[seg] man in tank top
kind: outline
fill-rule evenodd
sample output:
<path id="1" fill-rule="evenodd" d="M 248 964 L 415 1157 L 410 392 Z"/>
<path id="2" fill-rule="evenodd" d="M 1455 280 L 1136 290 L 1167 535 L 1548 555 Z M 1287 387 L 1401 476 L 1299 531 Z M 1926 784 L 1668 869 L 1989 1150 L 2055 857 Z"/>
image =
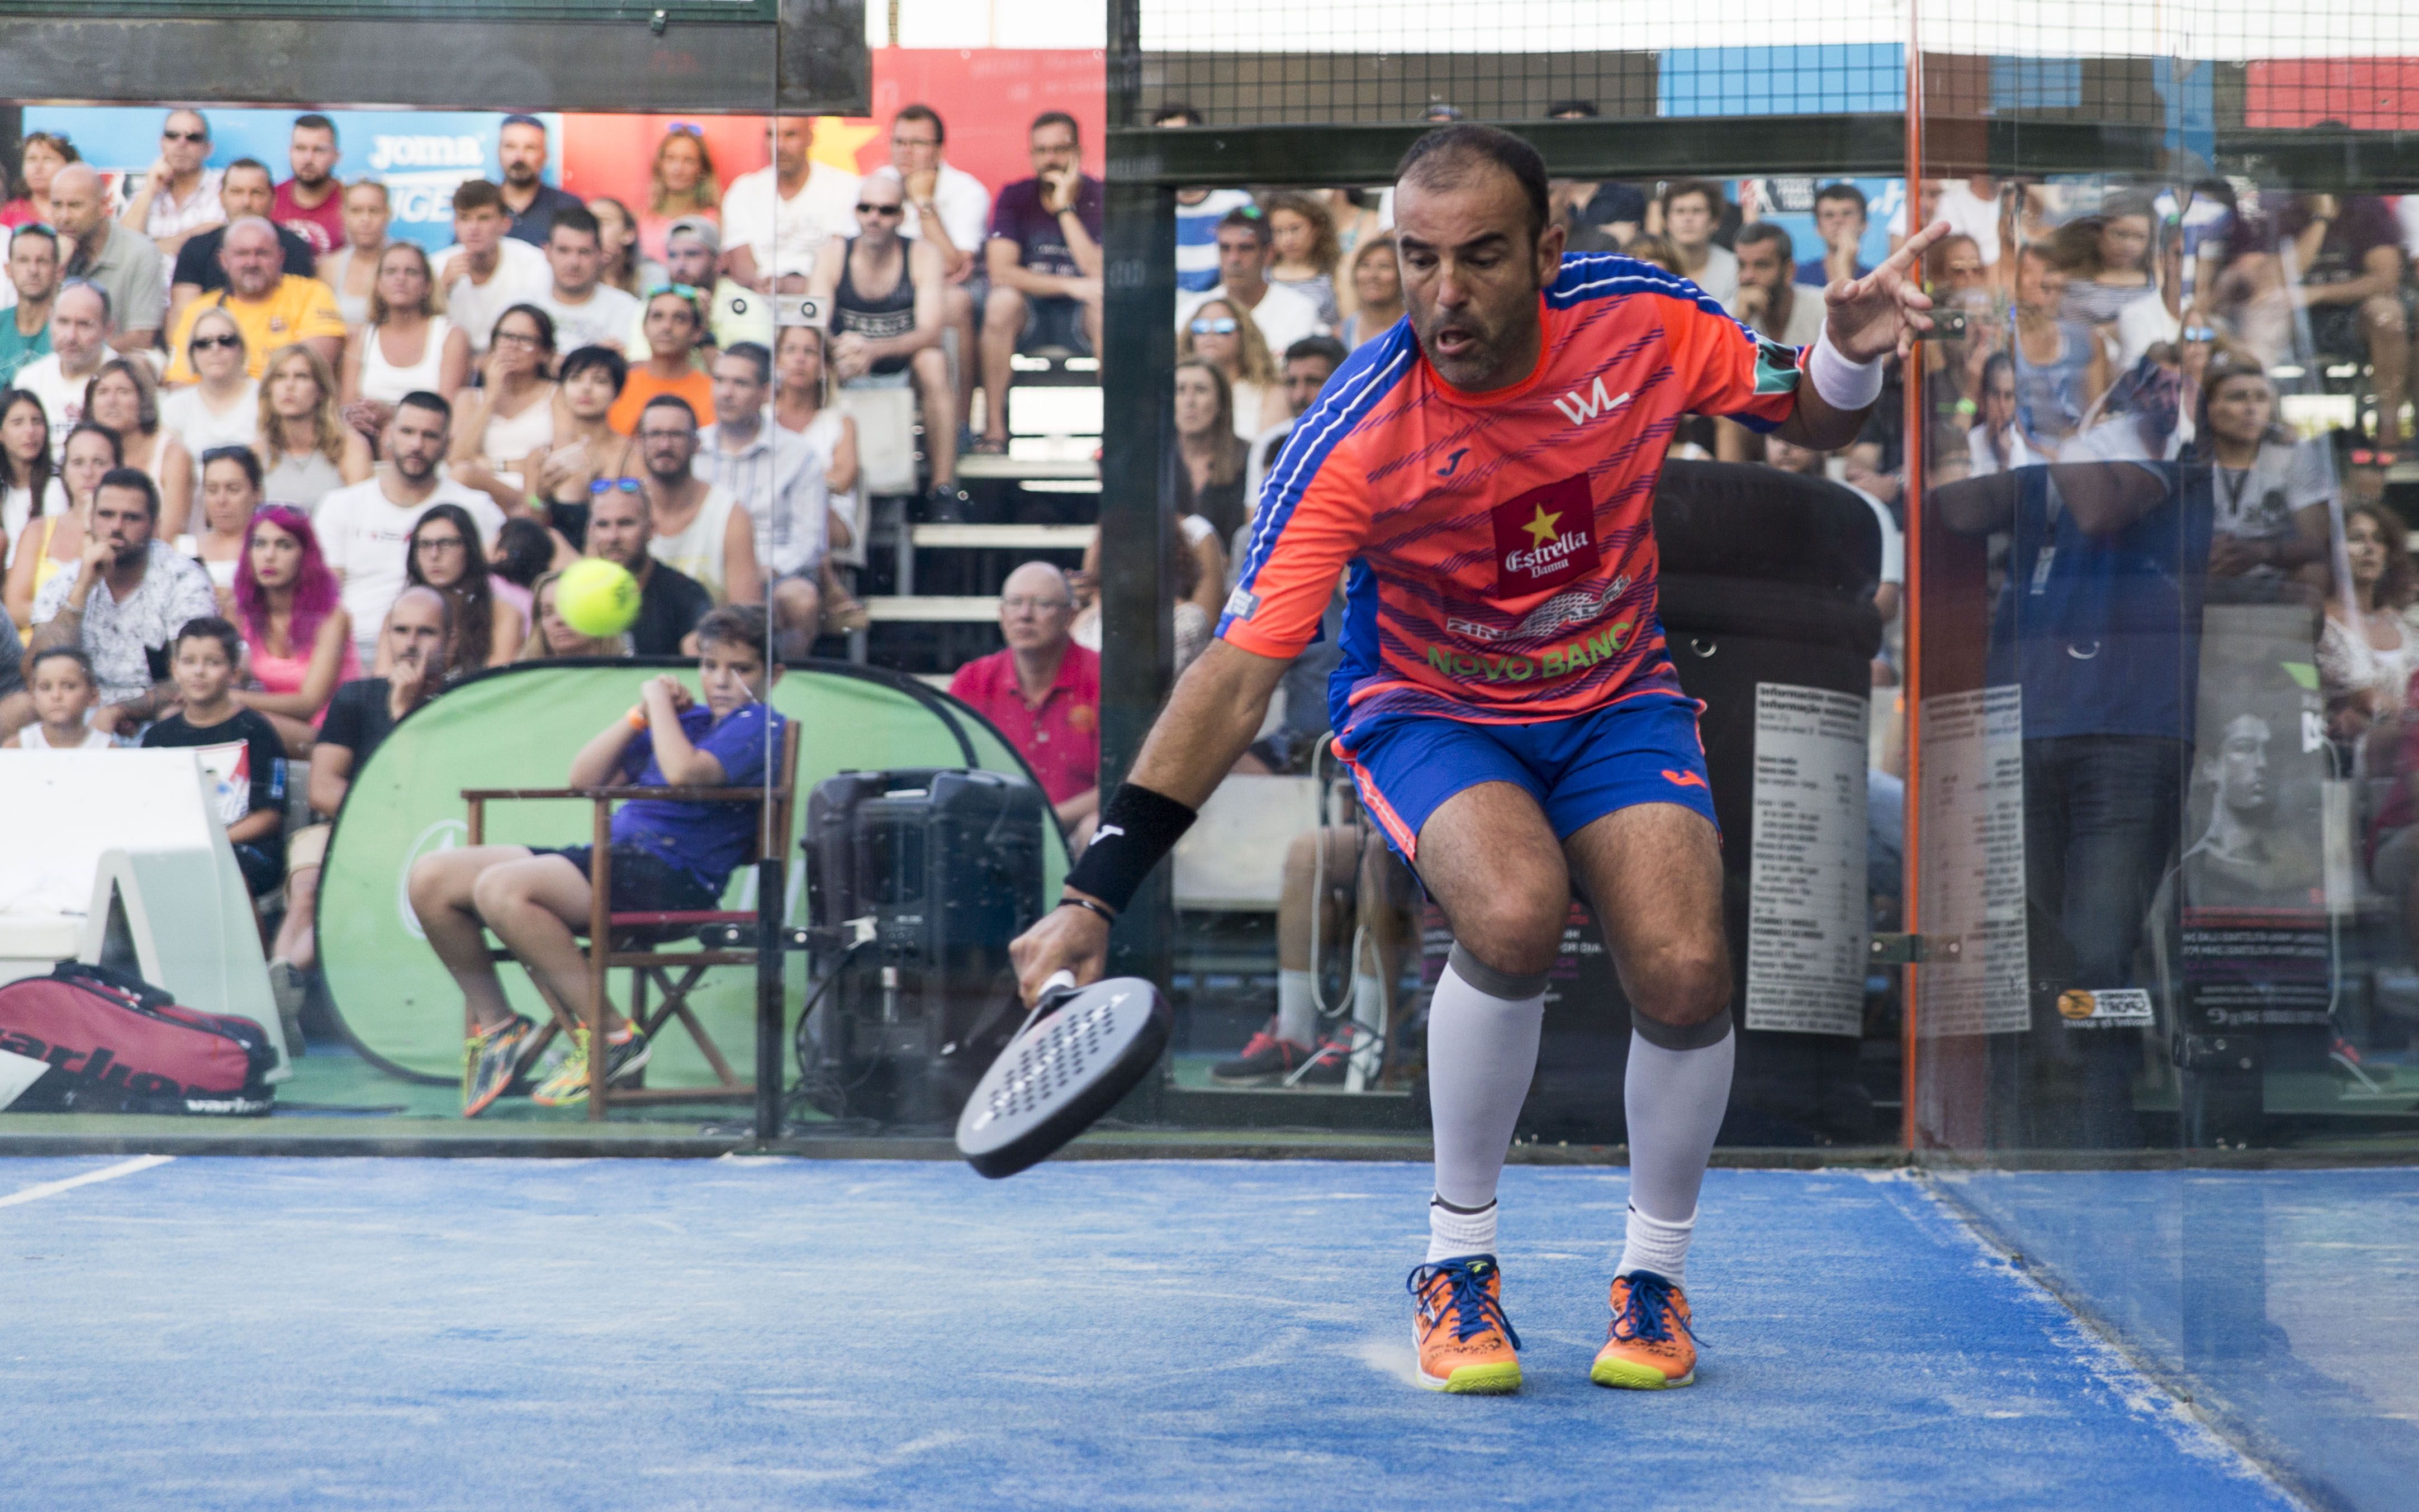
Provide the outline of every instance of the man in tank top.
<path id="1" fill-rule="evenodd" d="M 899 235 L 905 209 L 903 187 L 897 179 L 876 174 L 860 182 L 855 212 L 860 233 L 853 238 L 834 238 L 816 261 L 809 290 L 830 312 L 830 372 L 846 388 L 890 388 L 912 384 L 919 394 L 925 449 L 932 468 L 928 519 L 959 519 L 963 496 L 955 480 L 957 420 L 954 386 L 942 342 L 948 286 L 946 264 L 935 247 Z"/>

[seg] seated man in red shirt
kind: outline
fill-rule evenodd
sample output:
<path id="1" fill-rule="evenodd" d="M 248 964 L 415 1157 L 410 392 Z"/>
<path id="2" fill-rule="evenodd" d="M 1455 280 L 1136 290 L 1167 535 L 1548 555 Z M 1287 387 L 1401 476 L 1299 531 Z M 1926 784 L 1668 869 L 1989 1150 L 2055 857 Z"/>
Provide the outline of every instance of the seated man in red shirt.
<path id="1" fill-rule="evenodd" d="M 1044 562 L 1029 562 L 1013 571 L 1004 587 L 998 616 L 1007 648 L 960 667 L 948 692 L 986 716 L 1033 768 L 1069 840 L 1071 856 L 1081 851 L 1090 839 L 1098 816 L 1100 657 L 1071 641 L 1074 598 L 1062 570 Z"/>

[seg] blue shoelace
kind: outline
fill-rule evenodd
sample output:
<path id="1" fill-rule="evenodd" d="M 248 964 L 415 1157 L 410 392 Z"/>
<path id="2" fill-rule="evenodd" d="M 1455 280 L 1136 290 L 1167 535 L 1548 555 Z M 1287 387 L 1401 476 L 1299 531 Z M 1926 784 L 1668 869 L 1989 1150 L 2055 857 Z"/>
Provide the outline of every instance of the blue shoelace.
<path id="1" fill-rule="evenodd" d="M 1406 1289 L 1420 1304 L 1421 1317 L 1433 1326 L 1446 1306 L 1455 1310 L 1456 1339 L 1465 1341 L 1491 1327 L 1500 1328 L 1515 1351 L 1524 1347 L 1497 1299 L 1485 1289 L 1486 1277 L 1498 1274 L 1492 1257 L 1471 1257 L 1423 1264 L 1414 1268 L 1407 1278 Z M 1424 1294 L 1429 1283 L 1440 1275 L 1446 1279 L 1450 1291 L 1433 1306 Z"/>
<path id="2" fill-rule="evenodd" d="M 1614 1315 L 1608 1335 L 1612 1338 L 1643 1343 L 1659 1343 L 1673 1338 L 1666 1321 L 1678 1319 L 1673 1284 L 1657 1273 L 1639 1269 L 1628 1274 L 1629 1287 L 1623 1310 Z M 1678 1325 L 1694 1341 L 1693 1328 L 1684 1321 Z"/>

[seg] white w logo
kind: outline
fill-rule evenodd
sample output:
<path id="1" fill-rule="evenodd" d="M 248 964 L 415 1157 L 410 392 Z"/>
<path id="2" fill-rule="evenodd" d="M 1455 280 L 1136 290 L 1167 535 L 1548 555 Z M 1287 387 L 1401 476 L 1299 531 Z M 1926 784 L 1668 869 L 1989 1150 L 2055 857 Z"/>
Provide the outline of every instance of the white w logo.
<path id="1" fill-rule="evenodd" d="M 1554 401 L 1555 405 L 1574 426 L 1581 424 L 1627 403 L 1632 396 L 1627 390 L 1616 397 L 1609 395 L 1603 377 L 1595 377 L 1591 394 L 1583 398 L 1576 389 Z"/>

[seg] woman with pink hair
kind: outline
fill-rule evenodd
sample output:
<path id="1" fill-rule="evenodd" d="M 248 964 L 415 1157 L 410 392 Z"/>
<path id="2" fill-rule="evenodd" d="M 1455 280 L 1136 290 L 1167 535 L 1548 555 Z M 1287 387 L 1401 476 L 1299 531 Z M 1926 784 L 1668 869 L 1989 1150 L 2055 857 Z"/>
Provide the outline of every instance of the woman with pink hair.
<path id="1" fill-rule="evenodd" d="M 325 561 L 308 515 L 292 505 L 271 503 L 253 514 L 234 585 L 237 617 L 248 649 L 252 687 L 234 695 L 238 702 L 267 716 L 279 732 L 291 757 L 307 757 L 335 687 L 361 675 L 347 612 L 341 605 L 340 582 Z"/>

